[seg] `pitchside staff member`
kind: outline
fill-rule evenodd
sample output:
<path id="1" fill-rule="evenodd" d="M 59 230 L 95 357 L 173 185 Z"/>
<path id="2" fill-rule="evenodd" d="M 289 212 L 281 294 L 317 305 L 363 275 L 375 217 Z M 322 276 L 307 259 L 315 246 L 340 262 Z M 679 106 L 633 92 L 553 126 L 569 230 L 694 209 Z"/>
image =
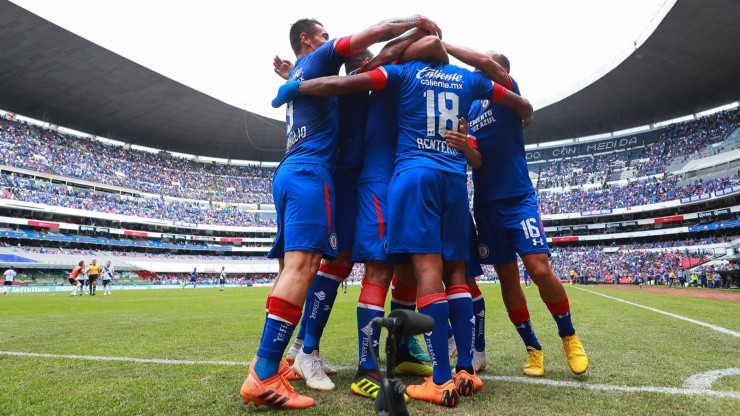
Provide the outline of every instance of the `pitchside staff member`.
<path id="1" fill-rule="evenodd" d="M 3 294 L 7 294 L 9 289 L 7 288 L 12 287 L 16 273 L 13 266 L 10 266 L 9 269 L 4 272 L 4 279 Z"/>

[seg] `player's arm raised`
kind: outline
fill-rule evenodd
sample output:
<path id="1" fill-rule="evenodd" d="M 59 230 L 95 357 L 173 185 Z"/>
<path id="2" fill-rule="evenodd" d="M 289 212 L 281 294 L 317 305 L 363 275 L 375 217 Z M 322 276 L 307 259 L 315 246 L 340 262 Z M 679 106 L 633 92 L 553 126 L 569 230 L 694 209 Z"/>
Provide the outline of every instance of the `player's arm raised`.
<path id="1" fill-rule="evenodd" d="M 345 76 L 331 76 L 323 77 L 302 81 L 296 80 L 287 82 L 280 87 L 277 95 L 272 101 L 272 107 L 277 108 L 290 101 L 300 95 L 331 96 L 342 95 L 365 91 L 381 90 L 385 87 L 387 78 L 384 71 L 379 68 L 368 72 Z"/>
<path id="2" fill-rule="evenodd" d="M 446 42 L 442 42 L 447 52 L 457 59 L 466 64 L 472 66 L 488 76 L 490 78 L 510 90 L 513 89 L 513 83 L 506 69 L 488 55 L 473 49 L 451 44 Z"/>
<path id="3" fill-rule="evenodd" d="M 376 43 L 388 41 L 399 36 L 412 29 L 417 28 L 421 29 L 430 34 L 441 36 L 441 31 L 435 22 L 422 15 L 409 16 L 409 17 L 389 19 L 380 22 L 351 36 L 350 43 L 350 49 L 352 53 L 357 53 Z"/>
<path id="4" fill-rule="evenodd" d="M 492 100 L 494 102 L 510 109 L 515 112 L 518 117 L 522 120 L 524 128 L 527 128 L 533 121 L 533 108 L 530 102 L 524 98 L 509 90 L 500 84 L 494 83 L 494 88 Z"/>

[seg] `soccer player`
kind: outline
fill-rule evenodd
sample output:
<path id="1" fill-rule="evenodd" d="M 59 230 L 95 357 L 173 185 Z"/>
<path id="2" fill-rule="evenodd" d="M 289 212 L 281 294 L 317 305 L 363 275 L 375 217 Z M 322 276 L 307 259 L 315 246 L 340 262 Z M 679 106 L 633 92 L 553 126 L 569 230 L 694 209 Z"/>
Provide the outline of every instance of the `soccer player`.
<path id="1" fill-rule="evenodd" d="M 273 195 L 277 213 L 277 235 L 275 244 L 267 257 L 279 259 L 278 276 L 267 301 L 267 315 L 259 347 L 239 392 L 244 402 L 283 408 L 307 408 L 316 404 L 312 398 L 298 394 L 278 371 L 284 351 L 299 320 L 308 291 L 318 270 L 322 257 L 333 259 L 337 256 L 337 241 L 333 219 L 335 198 L 331 172 L 337 144 L 338 132 L 337 99 L 333 97 L 298 97 L 288 105 L 286 111 L 287 151 L 273 178 Z M 291 26 L 289 38 L 297 60 L 289 75 L 290 80 L 307 80 L 328 75 L 337 75 L 340 68 L 348 59 L 375 43 L 392 39 L 415 27 L 434 33 L 438 32 L 437 25 L 421 15 L 381 22 L 353 35 L 332 40 L 322 24 L 313 19 L 301 19 Z M 312 354 L 311 368 L 322 365 L 316 349 Z"/>
<path id="2" fill-rule="evenodd" d="M 90 287 L 89 286 L 88 274 L 89 272 L 89 265 L 85 265 L 80 272 L 78 278 L 78 280 L 80 284 L 80 291 L 79 295 L 82 296 L 85 292 L 86 288 Z"/>
<path id="3" fill-rule="evenodd" d="M 13 266 L 10 266 L 4 273 L 4 279 L 3 294 L 7 294 L 10 287 L 12 290 L 12 286 L 16 275 L 16 273 Z"/>
<path id="4" fill-rule="evenodd" d="M 192 285 L 193 285 L 193 289 L 195 290 L 197 285 L 197 268 L 194 268 L 192 273 L 190 275 L 189 280 Z"/>
<path id="5" fill-rule="evenodd" d="M 219 276 L 219 281 L 220 291 L 224 291 L 226 282 L 226 277 L 227 275 L 225 271 L 225 266 L 222 266 L 222 269 Z"/>
<path id="6" fill-rule="evenodd" d="M 401 65 L 387 65 L 369 72 L 345 77 L 336 76 L 285 84 L 272 105 L 287 102 L 303 93 L 322 96 L 388 88 L 396 94 L 399 131 L 395 166 L 388 193 L 388 254 L 411 257 L 417 281 L 417 306 L 420 312 L 431 316 L 436 322 L 435 330 L 425 337 L 432 360 L 433 374 L 424 384 L 408 386 L 406 392 L 410 397 L 449 407 L 457 406 L 458 400 L 457 386 L 480 388 L 482 382 L 474 374 L 471 363 L 458 363 L 456 379 L 453 383 L 447 350 L 447 323 L 450 317 L 448 294 L 461 306 L 452 308 L 456 312 L 470 314 L 465 318 L 472 323 L 472 304 L 463 307 L 465 294 L 470 301 L 470 293 L 465 282 L 464 264 L 468 256 L 468 210 L 465 167 L 467 163 L 463 154 L 444 139 L 449 132 L 458 132 L 461 116 L 466 115 L 473 100 L 487 98 L 511 107 L 525 120 L 531 120 L 532 108 L 528 102 L 485 76 L 453 65 L 416 61 Z M 443 281 L 449 282 L 446 293 Z"/>
<path id="7" fill-rule="evenodd" d="M 80 261 L 77 266 L 73 268 L 68 278 L 68 282 L 74 287 L 70 293 L 71 296 L 77 296 L 78 288 L 81 292 L 83 290 L 81 287 L 81 282 L 77 279 L 83 274 L 83 270 L 85 266 L 84 261 Z"/>
<path id="8" fill-rule="evenodd" d="M 104 290 L 104 295 L 112 295 L 111 290 L 112 280 L 114 276 L 115 272 L 114 268 L 111 264 L 111 260 L 108 260 L 103 268 L 103 281 L 102 279 Z"/>
<path id="9" fill-rule="evenodd" d="M 96 259 L 93 259 L 88 269 L 89 277 L 88 275 L 89 281 L 89 295 L 95 296 L 97 281 L 99 277 L 100 273 L 100 267 L 97 263 Z"/>
<path id="10" fill-rule="evenodd" d="M 482 264 L 493 264 L 501 283 L 503 300 L 510 319 L 524 342 L 528 352 L 528 359 L 523 373 L 529 376 L 542 376 L 544 372 L 544 362 L 541 346 L 532 328 L 526 301 L 520 282 L 516 256 L 520 257 L 533 282 L 538 286 L 540 296 L 556 321 L 558 329 L 569 366 L 575 374 L 582 374 L 588 368 L 588 359 L 572 324 L 568 297 L 562 284 L 551 268 L 549 262 L 549 250 L 542 225 L 535 191 L 529 178 L 525 155 L 522 121 L 520 115 L 492 100 L 482 100 L 473 104 L 468 116 L 469 130 L 476 138 L 483 162 L 481 167 L 473 171 L 474 193 L 474 213 L 479 239 L 478 255 Z M 497 53 L 491 53 L 491 57 L 509 71 L 511 65 L 506 57 Z M 514 91 L 519 94 L 518 87 L 515 83 Z"/>

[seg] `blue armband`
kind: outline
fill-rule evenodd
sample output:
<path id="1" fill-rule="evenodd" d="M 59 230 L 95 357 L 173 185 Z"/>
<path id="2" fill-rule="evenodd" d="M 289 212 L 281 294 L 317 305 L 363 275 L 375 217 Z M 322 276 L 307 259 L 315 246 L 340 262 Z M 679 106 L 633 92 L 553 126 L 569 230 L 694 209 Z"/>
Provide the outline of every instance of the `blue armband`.
<path id="1" fill-rule="evenodd" d="M 292 100 L 296 97 L 300 95 L 299 88 L 300 80 L 294 80 L 288 81 L 284 84 L 280 86 L 276 97 L 272 101 L 272 108 L 278 108 Z"/>

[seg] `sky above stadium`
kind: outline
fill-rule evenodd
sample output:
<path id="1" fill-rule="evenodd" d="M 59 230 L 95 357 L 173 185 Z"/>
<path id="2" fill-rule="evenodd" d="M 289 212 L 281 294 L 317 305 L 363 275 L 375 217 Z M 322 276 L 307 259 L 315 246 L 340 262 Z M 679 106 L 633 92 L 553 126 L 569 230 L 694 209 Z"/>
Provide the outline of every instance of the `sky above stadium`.
<path id="1" fill-rule="evenodd" d="M 375 0 L 363 7 L 354 2 L 350 11 L 347 2 L 328 1 L 316 2 L 281 1 L 253 2 L 230 0 L 191 1 L 187 0 L 12 0 L 17 4 L 89 40 L 166 76 L 228 103 L 255 113 L 277 119 L 284 119 L 284 109 L 272 109 L 269 104 L 282 80 L 272 72 L 272 60 L 276 54 L 285 59 L 296 60 L 288 41 L 288 31 L 293 22 L 304 17 L 312 17 L 322 22 L 331 37 L 349 35 L 384 19 L 421 13 L 436 21 L 442 29 L 445 41 L 481 50 L 495 49 L 507 55 L 512 62 L 512 75 L 519 81 L 521 92 L 538 108 L 555 101 L 586 85 L 628 56 L 653 30 L 676 0 L 553 0 L 483 1 L 458 2 L 428 0 L 423 2 Z M 381 46 L 370 48 L 376 53 Z"/>

